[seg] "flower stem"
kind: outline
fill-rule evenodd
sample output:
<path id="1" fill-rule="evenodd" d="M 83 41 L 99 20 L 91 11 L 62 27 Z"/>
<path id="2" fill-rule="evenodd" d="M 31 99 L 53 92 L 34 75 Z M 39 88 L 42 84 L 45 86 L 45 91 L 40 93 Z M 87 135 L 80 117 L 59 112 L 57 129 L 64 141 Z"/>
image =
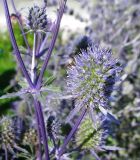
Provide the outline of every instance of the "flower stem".
<path id="1" fill-rule="evenodd" d="M 49 156 L 48 141 L 47 135 L 46 132 L 45 124 L 42 110 L 41 106 L 42 108 L 41 104 L 37 99 L 37 97 L 34 97 L 35 107 L 36 105 L 37 111 L 37 112 L 39 119 L 40 126 L 42 139 L 44 144 L 44 148 L 46 160 L 50 160 Z"/>
<path id="2" fill-rule="evenodd" d="M 41 136 L 40 125 L 39 116 L 37 111 L 38 109 L 36 104 L 34 100 L 35 112 L 35 114 L 37 126 L 37 130 L 39 142 L 39 151 L 37 155 L 37 159 L 40 160 L 42 160 L 41 149 Z"/>
<path id="3" fill-rule="evenodd" d="M 4 145 L 5 156 L 5 160 L 8 160 L 8 153 L 6 145 Z"/>
<path id="4" fill-rule="evenodd" d="M 4 7 L 6 19 L 7 21 L 7 25 L 9 32 L 12 45 L 14 49 L 15 53 L 16 56 L 21 69 L 28 83 L 31 88 L 34 88 L 34 86 L 29 75 L 27 71 L 24 63 L 20 54 L 19 48 L 18 48 L 16 40 L 14 34 L 11 22 L 9 10 L 7 3 L 7 0 L 3 0 Z"/>
<path id="5" fill-rule="evenodd" d="M 31 50 L 28 42 L 23 28 L 21 19 L 20 18 L 21 15 L 20 14 L 17 10 L 15 6 L 14 0 L 11 0 L 11 3 L 15 12 L 18 23 L 23 36 L 25 43 L 29 53 L 31 54 Z"/>
<path id="6" fill-rule="evenodd" d="M 35 72 L 36 64 L 36 58 L 35 60 L 36 56 L 36 43 L 37 35 L 38 34 L 34 33 L 34 39 L 33 48 L 32 57 L 31 70 L 31 77 L 32 83 L 35 83 L 36 77 L 36 70 Z"/>
<path id="7" fill-rule="evenodd" d="M 86 113 L 87 109 L 88 108 L 84 108 L 82 111 L 81 115 L 80 115 L 72 129 L 66 139 L 65 139 L 63 144 L 60 149 L 58 153 L 58 157 L 60 158 L 64 152 L 66 148 L 67 145 L 71 139 L 73 135 L 74 135 L 78 128 L 80 124 Z"/>

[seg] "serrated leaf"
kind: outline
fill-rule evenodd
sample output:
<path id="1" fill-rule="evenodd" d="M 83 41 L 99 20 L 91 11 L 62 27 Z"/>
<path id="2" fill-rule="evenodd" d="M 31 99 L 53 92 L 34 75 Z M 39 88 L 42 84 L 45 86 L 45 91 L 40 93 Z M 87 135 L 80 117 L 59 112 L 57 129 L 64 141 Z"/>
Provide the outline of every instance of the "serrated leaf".
<path id="1" fill-rule="evenodd" d="M 59 87 L 56 87 L 49 85 L 50 86 L 42 87 L 40 91 L 43 92 L 54 92 L 57 93 L 55 92 L 59 93 L 61 92 L 61 91 Z"/>
<path id="2" fill-rule="evenodd" d="M 114 115 L 110 113 L 105 109 L 103 107 L 99 106 L 100 111 L 105 115 L 107 119 L 112 121 L 117 124 L 120 124 L 120 122 L 116 119 Z"/>
<path id="3" fill-rule="evenodd" d="M 15 144 L 14 148 L 21 152 L 25 153 L 26 154 L 30 153 L 29 152 L 23 148 L 20 147 L 16 145 Z"/>
<path id="4" fill-rule="evenodd" d="M 81 108 L 81 104 L 77 106 L 73 109 L 72 110 L 67 117 L 65 122 L 68 123 L 69 123 L 72 118 L 76 115 L 77 115 Z"/>
<path id="5" fill-rule="evenodd" d="M 52 82 L 57 78 L 55 76 L 51 76 L 49 77 L 48 77 L 46 82 L 45 82 L 43 86 L 47 86 L 51 84 L 52 84 Z"/>
<path id="6" fill-rule="evenodd" d="M 26 54 L 27 56 L 27 49 L 25 47 L 21 46 L 19 46 L 19 49 L 22 54 Z"/>
<path id="7" fill-rule="evenodd" d="M 97 159 L 95 160 L 101 160 L 94 150 L 92 149 L 90 150 L 92 155 Z"/>
<path id="8" fill-rule="evenodd" d="M 22 79 L 22 81 L 21 79 L 18 83 L 21 87 L 22 88 L 27 88 L 28 87 L 28 83 Z"/>
<path id="9" fill-rule="evenodd" d="M 94 112 L 93 106 L 90 104 L 89 107 L 89 115 L 91 119 L 93 122 L 93 126 L 95 129 L 96 131 L 97 129 L 97 121 L 96 116 Z"/>
<path id="10" fill-rule="evenodd" d="M 124 149 L 119 147 L 113 146 L 102 146 L 103 149 L 113 151 L 124 150 Z"/>
<path id="11" fill-rule="evenodd" d="M 16 92 L 12 93 L 8 93 L 0 97 L 0 99 L 5 99 L 10 98 L 21 97 L 19 96 L 23 95 L 27 93 L 27 90 L 23 90 Z"/>
<path id="12" fill-rule="evenodd" d="M 115 116 L 109 113 L 107 113 L 107 118 L 113 122 L 119 125 L 120 124 L 119 120 L 116 119 Z"/>

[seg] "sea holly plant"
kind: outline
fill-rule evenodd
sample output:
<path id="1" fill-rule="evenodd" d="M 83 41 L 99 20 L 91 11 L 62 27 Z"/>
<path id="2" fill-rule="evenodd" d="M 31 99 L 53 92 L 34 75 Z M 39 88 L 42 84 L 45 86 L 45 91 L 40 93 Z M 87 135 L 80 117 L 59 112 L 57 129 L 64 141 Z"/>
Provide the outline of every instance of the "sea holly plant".
<path id="1" fill-rule="evenodd" d="M 81 50 L 77 56 L 73 60 L 73 65 L 69 67 L 68 72 L 66 92 L 61 93 L 58 87 L 53 86 L 54 76 L 49 76 L 45 79 L 45 74 L 49 69 L 48 64 L 51 60 L 51 56 L 54 49 L 60 26 L 61 20 L 65 11 L 66 4 L 66 0 L 59 0 L 56 18 L 53 22 L 47 14 L 47 3 L 45 0 L 42 6 L 35 4 L 29 9 L 28 14 L 25 19 L 25 23 L 23 23 L 22 16 L 17 10 L 15 6 L 14 0 L 11 0 L 15 13 L 13 14 L 16 18 L 20 28 L 25 44 L 26 53 L 23 55 L 17 44 L 13 29 L 7 0 L 3 0 L 3 4 L 5 12 L 5 16 L 7 21 L 7 25 L 13 49 L 13 56 L 15 56 L 23 76 L 19 82 L 20 90 L 14 93 L 11 93 L 1 96 L 0 99 L 19 97 L 25 101 L 28 99 L 30 114 L 24 119 L 22 116 L 22 120 L 26 121 L 25 125 L 16 124 L 20 126 L 20 136 L 12 127 L 13 125 L 11 117 L 3 118 L 0 122 L 2 137 L 0 140 L 2 145 L 1 147 L 5 152 L 5 159 L 8 159 L 8 156 L 16 158 L 35 159 L 39 160 L 43 159 L 48 160 L 52 159 L 63 160 L 70 159 L 72 153 L 81 150 L 90 150 L 92 155 L 97 159 L 100 159 L 96 152 L 96 151 L 109 149 L 110 150 L 116 150 L 120 147 L 106 146 L 105 144 L 105 140 L 110 132 L 109 127 L 111 122 L 120 123 L 111 112 L 111 107 L 109 106 L 112 99 L 112 93 L 116 88 L 116 84 L 119 85 L 120 75 L 122 69 L 118 60 L 113 57 L 110 50 L 100 47 L 90 41 L 87 48 Z M 74 108 L 66 118 L 63 123 L 67 122 L 71 127 L 67 134 L 62 133 L 63 128 L 67 127 L 66 124 L 62 126 L 61 124 L 57 122 L 57 112 L 54 114 L 50 107 L 46 106 L 47 103 L 43 100 L 46 99 L 63 99 L 72 98 L 75 102 Z M 67 150 L 68 144 L 74 137 L 75 134 L 75 146 L 72 151 Z M 26 34 L 33 34 L 33 45 L 30 46 Z M 47 119 L 44 110 L 45 106 L 47 109 Z M 62 110 L 58 106 L 58 110 Z M 11 149 L 13 153 L 9 153 Z"/>

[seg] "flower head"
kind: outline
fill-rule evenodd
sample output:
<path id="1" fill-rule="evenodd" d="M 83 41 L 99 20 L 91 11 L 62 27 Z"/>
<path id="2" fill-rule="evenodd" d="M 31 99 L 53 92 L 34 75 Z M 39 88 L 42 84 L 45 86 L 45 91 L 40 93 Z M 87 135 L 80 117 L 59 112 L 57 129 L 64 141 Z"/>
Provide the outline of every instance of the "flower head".
<path id="1" fill-rule="evenodd" d="M 23 140 L 23 145 L 30 145 L 34 146 L 38 145 L 37 135 L 37 131 L 33 128 L 30 128 L 29 130 L 24 133 Z"/>
<path id="2" fill-rule="evenodd" d="M 83 149 L 96 149 L 96 148 L 100 149 L 105 145 L 105 141 L 109 134 L 108 129 L 102 124 L 98 123 L 98 130 L 94 130 L 96 129 L 93 127 L 91 118 L 87 115 L 83 120 L 81 124 L 78 129 L 78 130 L 76 134 L 76 144 L 82 148 Z"/>
<path id="3" fill-rule="evenodd" d="M 58 134 L 60 130 L 60 124 L 55 117 L 56 116 L 52 116 L 52 115 L 48 117 L 47 126 L 46 126 L 48 134 L 49 137 L 53 139 L 53 138 L 56 139 L 58 138 Z"/>
<path id="4" fill-rule="evenodd" d="M 75 57 L 75 65 L 69 68 L 68 73 L 68 78 L 67 82 L 68 90 L 76 99 L 76 103 L 75 110 L 76 112 L 82 108 L 80 107 L 88 107 L 90 110 L 90 115 L 94 110 L 98 111 L 99 110 L 103 111 L 105 109 L 109 109 L 109 103 L 111 98 L 111 94 L 114 88 L 116 81 L 118 81 L 119 74 L 121 70 L 121 68 L 118 62 L 119 61 L 112 57 L 112 54 L 110 50 L 105 49 L 101 48 L 97 45 L 93 45 L 86 50 L 87 51 L 83 50 L 80 52 L 82 53 Z M 71 115 L 75 115 L 73 110 Z"/>
<path id="5" fill-rule="evenodd" d="M 0 142 L 1 146 L 0 147 L 2 148 L 6 147 L 7 149 L 11 151 L 11 149 L 12 151 L 17 141 L 17 137 L 16 137 L 14 129 L 14 125 L 12 119 L 11 119 L 8 117 L 3 117 L 0 121 Z"/>
<path id="6" fill-rule="evenodd" d="M 48 23 L 49 25 L 48 19 L 47 17 L 45 8 L 40 8 L 40 7 L 36 5 L 34 6 L 29 9 L 29 13 L 27 18 L 27 22 L 26 24 L 28 29 L 29 29 L 35 32 L 39 30 L 46 31 L 48 28 Z"/>

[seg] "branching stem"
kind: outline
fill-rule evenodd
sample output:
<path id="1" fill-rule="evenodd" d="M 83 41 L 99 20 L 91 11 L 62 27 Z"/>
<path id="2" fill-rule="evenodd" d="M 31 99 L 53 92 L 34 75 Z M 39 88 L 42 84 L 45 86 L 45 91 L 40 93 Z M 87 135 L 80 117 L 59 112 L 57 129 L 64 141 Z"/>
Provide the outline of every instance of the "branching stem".
<path id="1" fill-rule="evenodd" d="M 54 27 L 52 38 L 49 49 L 48 48 L 48 52 L 47 54 L 43 65 L 41 69 L 39 77 L 37 81 L 37 84 L 36 89 L 40 89 L 42 82 L 43 77 L 47 66 L 53 50 L 54 48 L 54 47 L 57 37 L 60 25 L 61 20 L 63 15 L 66 3 L 66 0 L 62 2 L 58 11 L 57 19 L 56 23 Z"/>
<path id="2" fill-rule="evenodd" d="M 35 31 L 34 35 L 34 39 L 33 48 L 32 57 L 31 70 L 31 78 L 33 85 L 35 83 L 36 77 L 36 70 L 35 72 L 36 64 L 36 44 L 37 34 Z"/>
<path id="3" fill-rule="evenodd" d="M 36 107 L 39 120 L 39 124 L 41 132 L 42 139 L 44 146 L 45 155 L 46 159 L 44 160 L 50 160 L 49 155 L 48 142 L 48 138 L 47 137 L 45 124 L 44 120 L 44 116 L 43 115 L 41 103 L 38 101 L 36 95 L 34 98 L 35 105 Z"/>
<path id="4" fill-rule="evenodd" d="M 20 14 L 17 10 L 15 6 L 14 0 L 11 0 L 11 3 L 13 8 L 16 15 L 17 20 L 21 31 L 22 33 L 22 35 L 24 39 L 25 43 L 29 53 L 31 54 L 31 50 L 27 39 L 22 25 L 22 21 L 20 17 Z"/>
<path id="5" fill-rule="evenodd" d="M 58 153 L 58 157 L 60 158 L 65 151 L 67 145 L 71 139 L 73 135 L 74 135 L 78 128 L 80 124 L 86 113 L 87 109 L 88 108 L 84 108 L 82 111 L 81 115 L 80 115 L 72 129 L 66 139 L 65 139 L 63 144 L 60 149 Z"/>
<path id="6" fill-rule="evenodd" d="M 37 154 L 37 158 L 38 160 L 42 160 L 41 149 L 41 135 L 40 126 L 40 122 L 38 113 L 37 109 L 38 110 L 37 106 L 35 101 L 34 101 L 35 115 L 36 118 L 37 130 L 38 137 L 39 141 L 38 139 L 39 145 L 39 150 Z"/>
<path id="7" fill-rule="evenodd" d="M 13 30 L 11 22 L 9 10 L 7 2 L 7 0 L 3 0 L 5 14 L 7 22 L 7 26 L 9 31 L 11 42 L 14 49 L 15 54 L 18 61 L 20 67 L 28 83 L 31 88 L 34 88 L 34 86 L 28 73 L 24 63 L 23 61 L 18 47 L 17 44 Z"/>

